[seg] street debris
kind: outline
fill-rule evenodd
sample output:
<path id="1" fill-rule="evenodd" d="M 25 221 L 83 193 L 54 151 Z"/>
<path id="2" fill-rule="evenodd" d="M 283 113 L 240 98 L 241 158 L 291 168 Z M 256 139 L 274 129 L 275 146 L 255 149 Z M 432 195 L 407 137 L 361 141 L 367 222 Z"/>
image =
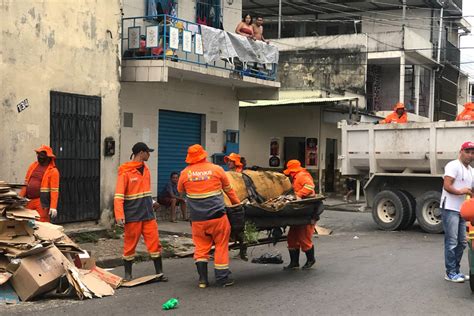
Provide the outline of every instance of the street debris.
<path id="1" fill-rule="evenodd" d="M 93 258 L 65 234 L 62 226 L 37 221 L 39 217 L 38 212 L 24 208 L 29 201 L 19 196 L 14 190 L 21 188 L 21 185 L 10 185 L 0 180 L 0 303 L 15 304 L 20 301 L 27 301 L 35 299 L 41 296 L 48 297 L 75 297 L 80 299 L 97 298 L 114 295 L 116 289 L 122 286 L 134 286 L 150 282 L 159 279 L 160 275 L 155 275 L 144 277 L 124 283 L 122 278 L 96 266 Z"/>
<path id="2" fill-rule="evenodd" d="M 282 255 L 280 254 L 273 255 L 269 253 L 266 253 L 257 258 L 252 259 L 251 263 L 264 264 L 282 264 L 283 262 Z"/>
<path id="3" fill-rule="evenodd" d="M 178 304 L 179 304 L 179 300 L 176 298 L 172 298 L 170 299 L 162 305 L 163 310 L 169 310 L 177 308 Z"/>
<path id="4" fill-rule="evenodd" d="M 354 236 L 353 239 L 356 240 L 361 239 L 357 236 Z"/>

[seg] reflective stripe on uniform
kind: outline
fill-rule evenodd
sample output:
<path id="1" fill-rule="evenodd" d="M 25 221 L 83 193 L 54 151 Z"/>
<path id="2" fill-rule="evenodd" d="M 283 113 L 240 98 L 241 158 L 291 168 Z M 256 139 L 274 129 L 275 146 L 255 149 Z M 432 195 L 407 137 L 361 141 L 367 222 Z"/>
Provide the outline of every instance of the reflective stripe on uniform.
<path id="1" fill-rule="evenodd" d="M 194 194 L 188 193 L 185 195 L 189 198 L 196 199 L 201 199 L 210 197 L 215 196 L 221 195 L 222 193 L 222 191 L 220 190 L 216 190 L 218 191 L 214 191 L 200 194 Z"/>
<path id="2" fill-rule="evenodd" d="M 146 197 L 150 197 L 152 196 L 152 192 L 151 191 L 149 192 L 143 192 L 130 195 L 124 195 L 124 199 L 127 200 L 133 200 L 142 198 Z"/>
<path id="3" fill-rule="evenodd" d="M 311 190 L 314 190 L 315 187 L 308 184 L 304 184 L 304 188 Z"/>
<path id="4" fill-rule="evenodd" d="M 217 270 L 224 270 L 229 269 L 229 265 L 227 264 L 216 264 L 215 262 L 214 267 Z"/>

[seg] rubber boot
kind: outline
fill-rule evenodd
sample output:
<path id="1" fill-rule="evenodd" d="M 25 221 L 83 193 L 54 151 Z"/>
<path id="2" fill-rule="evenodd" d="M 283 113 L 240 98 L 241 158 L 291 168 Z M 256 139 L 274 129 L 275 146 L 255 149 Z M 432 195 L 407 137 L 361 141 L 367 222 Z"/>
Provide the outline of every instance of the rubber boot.
<path id="1" fill-rule="evenodd" d="M 217 281 L 217 284 L 222 287 L 226 287 L 231 286 L 235 284 L 235 282 L 232 278 L 228 277 L 227 278 Z"/>
<path id="2" fill-rule="evenodd" d="M 207 262 L 196 262 L 196 265 L 199 276 L 199 285 L 198 283 L 199 288 L 206 288 L 209 286 L 208 277 L 208 266 Z"/>
<path id="3" fill-rule="evenodd" d="M 290 264 L 289 265 L 284 267 L 284 270 L 290 270 L 299 268 L 299 260 L 300 250 L 298 249 L 289 249 L 290 260 Z"/>
<path id="4" fill-rule="evenodd" d="M 129 260 L 123 260 L 124 267 L 125 273 L 124 280 L 128 281 L 132 280 L 132 269 L 133 261 Z"/>
<path id="5" fill-rule="evenodd" d="M 304 253 L 306 253 L 307 261 L 303 267 L 301 268 L 304 269 L 310 269 L 315 263 L 314 246 L 311 246 L 313 247 Z"/>
<path id="6" fill-rule="evenodd" d="M 156 258 L 154 258 L 153 261 L 155 269 L 156 274 L 161 274 L 163 273 L 162 262 L 162 258 L 160 257 Z M 169 281 L 168 280 L 168 278 L 163 275 L 159 280 L 165 282 Z"/>

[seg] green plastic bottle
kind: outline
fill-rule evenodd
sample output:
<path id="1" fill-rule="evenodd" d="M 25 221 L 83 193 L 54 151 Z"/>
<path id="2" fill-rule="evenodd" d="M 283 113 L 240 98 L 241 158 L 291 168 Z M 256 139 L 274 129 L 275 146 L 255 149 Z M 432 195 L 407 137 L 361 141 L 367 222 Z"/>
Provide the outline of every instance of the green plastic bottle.
<path id="1" fill-rule="evenodd" d="M 172 298 L 170 299 L 162 305 L 163 310 L 169 310 L 174 309 L 178 306 L 179 302 L 177 298 Z"/>

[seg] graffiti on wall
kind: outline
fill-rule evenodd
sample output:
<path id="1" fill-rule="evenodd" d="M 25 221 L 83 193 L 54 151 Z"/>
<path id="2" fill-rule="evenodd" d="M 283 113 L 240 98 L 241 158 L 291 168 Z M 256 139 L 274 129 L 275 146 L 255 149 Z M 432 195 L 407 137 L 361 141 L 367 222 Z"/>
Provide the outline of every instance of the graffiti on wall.
<path id="1" fill-rule="evenodd" d="M 343 94 L 345 91 L 360 94 L 365 94 L 365 85 L 367 62 L 366 54 L 359 49 L 328 49 L 320 50 L 310 49 L 312 50 L 292 51 L 286 51 L 280 52 L 279 73 L 279 80 L 283 89 L 290 90 L 322 90 L 328 93 Z"/>

